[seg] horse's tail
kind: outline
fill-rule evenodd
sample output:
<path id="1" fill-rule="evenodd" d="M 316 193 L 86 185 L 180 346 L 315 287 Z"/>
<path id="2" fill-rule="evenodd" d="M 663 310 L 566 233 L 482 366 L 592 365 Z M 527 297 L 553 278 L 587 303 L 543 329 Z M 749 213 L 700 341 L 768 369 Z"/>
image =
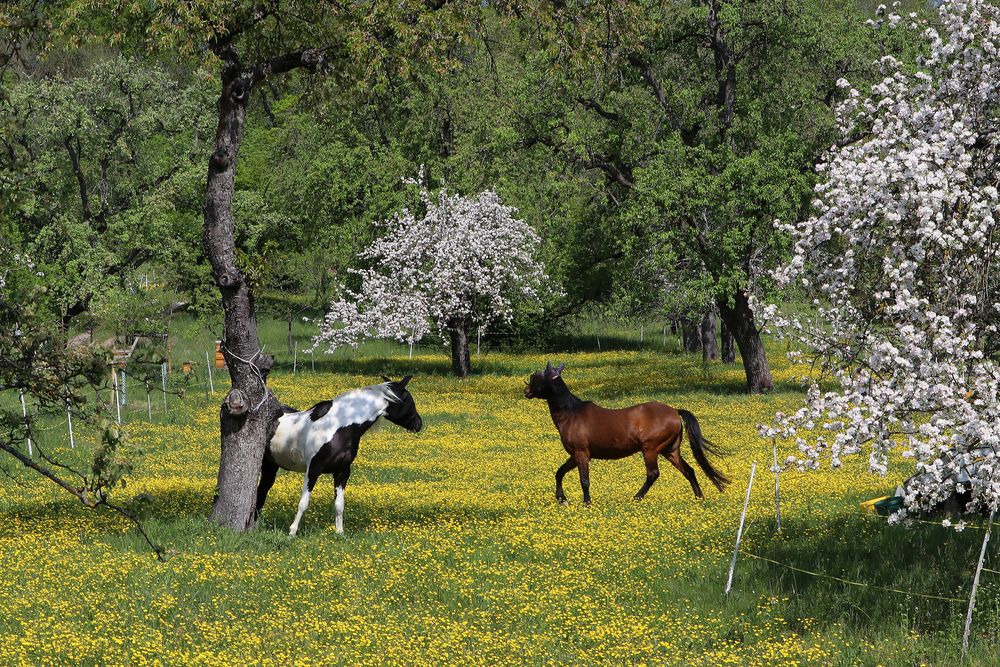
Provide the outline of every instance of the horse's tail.
<path id="1" fill-rule="evenodd" d="M 678 410 L 688 432 L 688 437 L 695 459 L 700 467 L 720 491 L 724 490 L 724 487 L 730 483 L 729 479 L 713 467 L 706 455 L 706 452 L 722 457 L 725 453 L 710 441 L 703 437 L 697 420 L 693 414 L 686 410 Z"/>

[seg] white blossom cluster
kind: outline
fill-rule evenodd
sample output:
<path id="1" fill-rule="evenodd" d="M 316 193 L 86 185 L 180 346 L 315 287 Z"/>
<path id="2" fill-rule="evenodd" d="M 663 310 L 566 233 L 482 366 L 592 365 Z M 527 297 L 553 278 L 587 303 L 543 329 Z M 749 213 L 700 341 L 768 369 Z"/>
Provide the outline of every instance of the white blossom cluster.
<path id="1" fill-rule="evenodd" d="M 941 5 L 939 29 L 925 29 L 930 51 L 912 72 L 891 56 L 881 59 L 883 78 L 866 95 L 841 79 L 846 98 L 837 110 L 843 141 L 831 148 L 820 168 L 825 180 L 817 186 L 813 217 L 799 223 L 780 225 L 793 239 L 793 259 L 775 274 L 780 284 L 803 287 L 814 300 L 813 318 L 788 316 L 770 305 L 765 314 L 783 333 L 804 342 L 836 390 L 824 391 L 814 381 L 802 409 L 759 429 L 762 436 L 795 438 L 800 454 L 785 463 L 815 469 L 823 455 L 836 467 L 849 454 L 867 454 L 871 470 L 885 475 L 889 452 L 898 447 L 915 460 L 916 472 L 904 492 L 907 511 L 930 509 L 957 492 L 971 494 L 971 511 L 996 508 L 1000 499 L 1000 406 L 997 398 L 1000 375 L 994 349 L 999 311 L 994 264 L 1000 242 L 997 226 L 1000 144 L 1000 9 L 979 0 L 952 0 Z M 891 27 L 902 18 L 879 7 Z"/>
<path id="2" fill-rule="evenodd" d="M 407 209 L 385 223 L 381 236 L 358 256 L 370 268 L 350 270 L 362 280 L 359 293 L 346 290 L 344 297 L 332 303 L 313 346 L 326 345 L 330 351 L 344 345 L 355 345 L 364 338 L 390 338 L 413 343 L 435 328 L 443 337 L 450 328 L 485 327 L 498 320 L 511 320 L 515 301 L 540 302 L 540 291 L 547 280 L 543 266 L 535 256 L 541 240 L 531 227 L 515 217 L 516 209 L 502 204 L 497 193 L 489 190 L 471 198 L 441 192 L 435 197 L 422 188 L 421 194 L 426 213 L 420 218 Z"/>

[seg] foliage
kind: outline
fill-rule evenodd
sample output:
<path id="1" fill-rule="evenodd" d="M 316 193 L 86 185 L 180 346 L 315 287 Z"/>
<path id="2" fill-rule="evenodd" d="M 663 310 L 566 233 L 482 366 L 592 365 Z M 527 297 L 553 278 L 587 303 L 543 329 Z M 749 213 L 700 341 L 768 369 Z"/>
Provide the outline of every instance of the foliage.
<path id="1" fill-rule="evenodd" d="M 890 453 L 901 442 L 920 474 L 906 492 L 909 510 L 930 509 L 956 492 L 971 494 L 970 510 L 995 509 L 1000 503 L 1000 464 L 996 454 L 1000 439 L 1000 371 L 996 364 L 1000 310 L 993 262 L 998 250 L 996 211 L 1000 204 L 995 171 L 1000 155 L 996 126 L 1000 84 L 995 74 L 1000 63 L 1000 10 L 986 2 L 960 0 L 942 5 L 939 28 L 923 28 L 930 52 L 912 73 L 893 57 L 882 58 L 883 78 L 865 93 L 843 80 L 839 83 L 848 96 L 837 112 L 843 141 L 829 152 L 820 168 L 825 180 L 816 189 L 815 215 L 802 222 L 781 225 L 794 239 L 793 260 L 777 274 L 782 283 L 803 285 L 815 300 L 817 319 L 781 318 L 788 334 L 807 343 L 811 354 L 840 386 L 827 392 L 812 384 L 804 407 L 792 415 L 778 415 L 776 428 L 764 427 L 763 433 L 797 438 L 799 466 L 816 467 L 824 455 L 837 467 L 848 454 L 867 453 L 872 469 L 884 473 Z M 922 28 L 915 20 L 890 12 L 879 21 Z M 800 431 L 823 428 L 818 438 Z"/>
<path id="2" fill-rule="evenodd" d="M 61 321 L 51 308 L 54 299 L 35 263 L 11 241 L 13 235 L 0 234 L 0 398 L 7 399 L 0 402 L 0 451 L 9 462 L 16 462 L 71 494 L 86 507 L 111 509 L 133 521 L 157 554 L 161 555 L 162 549 L 150 541 L 138 519 L 135 503 L 117 501 L 116 487 L 125 488 L 125 477 L 132 471 L 132 461 L 124 454 L 125 434 L 110 418 L 103 405 L 90 398 L 102 384 L 107 372 L 106 352 L 84 347 L 67 349 L 60 328 Z M 100 439 L 93 447 L 89 467 L 83 469 L 39 446 L 37 435 L 41 423 L 48 417 L 69 413 L 75 418 L 78 428 L 87 425 L 99 429 Z M 33 409 L 27 416 L 23 415 L 17 396 L 30 400 Z"/>
<path id="3" fill-rule="evenodd" d="M 420 191 L 426 212 L 420 217 L 407 209 L 385 223 L 382 236 L 360 255 L 372 268 L 354 270 L 361 280 L 360 291 L 345 290 L 345 297 L 332 303 L 315 344 L 326 343 L 331 351 L 345 344 L 355 345 L 364 337 L 392 338 L 409 342 L 418 340 L 435 327 L 443 336 L 448 329 L 471 326 L 488 327 L 495 320 L 510 321 L 515 301 L 537 302 L 545 277 L 543 266 L 533 257 L 539 238 L 529 226 L 514 217 L 515 210 L 502 204 L 496 193 L 487 191 L 471 199 L 442 191 L 434 198 L 425 190 Z"/>
<path id="4" fill-rule="evenodd" d="M 0 185 L 0 198 L 12 203 L 9 213 L 30 242 L 28 250 L 44 272 L 55 304 L 72 316 L 84 311 L 94 295 L 121 286 L 132 269 L 147 261 L 169 262 L 176 247 L 174 240 L 184 236 L 176 224 L 183 221 L 169 214 L 175 205 L 169 195 L 174 181 L 191 168 L 191 157 L 208 104 L 199 85 L 181 86 L 159 67 L 132 58 L 97 56 L 95 63 L 71 65 L 69 70 L 19 72 L 0 104 L 6 174 Z"/>

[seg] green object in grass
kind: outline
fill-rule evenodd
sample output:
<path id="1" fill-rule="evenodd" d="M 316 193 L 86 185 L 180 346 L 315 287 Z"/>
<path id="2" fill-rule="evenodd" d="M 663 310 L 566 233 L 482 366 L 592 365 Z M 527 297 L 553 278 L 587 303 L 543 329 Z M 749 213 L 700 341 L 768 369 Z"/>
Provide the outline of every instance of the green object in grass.
<path id="1" fill-rule="evenodd" d="M 903 498 L 900 496 L 891 496 L 875 503 L 874 506 L 876 513 L 882 516 L 888 516 L 902 509 L 903 509 Z"/>

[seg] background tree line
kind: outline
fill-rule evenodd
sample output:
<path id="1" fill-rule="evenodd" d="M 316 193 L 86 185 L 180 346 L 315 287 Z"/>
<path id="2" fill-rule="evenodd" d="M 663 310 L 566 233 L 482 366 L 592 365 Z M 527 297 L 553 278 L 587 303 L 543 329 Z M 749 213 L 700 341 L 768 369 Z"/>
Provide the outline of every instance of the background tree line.
<path id="1" fill-rule="evenodd" d="M 255 380 L 241 360 L 256 359 L 255 312 L 262 307 L 290 321 L 306 308 L 322 310 L 349 282 L 378 221 L 417 201 L 401 181 L 426 166 L 428 185 L 470 195 L 491 188 L 539 233 L 548 274 L 559 287 L 545 306 L 546 322 L 513 319 L 522 335 L 557 330 L 560 318 L 587 310 L 626 315 L 657 313 L 676 318 L 714 345 L 716 312 L 722 320 L 724 357 L 731 336 L 741 354 L 750 393 L 769 390 L 772 381 L 752 300 L 772 291 L 767 272 L 789 253 L 789 243 L 772 222 L 801 218 L 808 209 L 818 155 L 835 140 L 832 107 L 845 74 L 857 82 L 877 76 L 873 64 L 882 52 L 904 53 L 908 46 L 867 20 L 873 8 L 866 2 L 783 1 L 406 3 L 329 7 L 313 3 L 87 3 L 15 3 L 2 10 L 0 190 L 8 246 L 32 260 L 49 296 L 33 316 L 67 334 L 129 299 L 135 270 L 153 265 L 191 307 L 216 320 L 221 289 L 233 385 L 242 392 Z M 265 424 L 269 402 L 258 418 L 240 411 L 239 418 Z"/>

